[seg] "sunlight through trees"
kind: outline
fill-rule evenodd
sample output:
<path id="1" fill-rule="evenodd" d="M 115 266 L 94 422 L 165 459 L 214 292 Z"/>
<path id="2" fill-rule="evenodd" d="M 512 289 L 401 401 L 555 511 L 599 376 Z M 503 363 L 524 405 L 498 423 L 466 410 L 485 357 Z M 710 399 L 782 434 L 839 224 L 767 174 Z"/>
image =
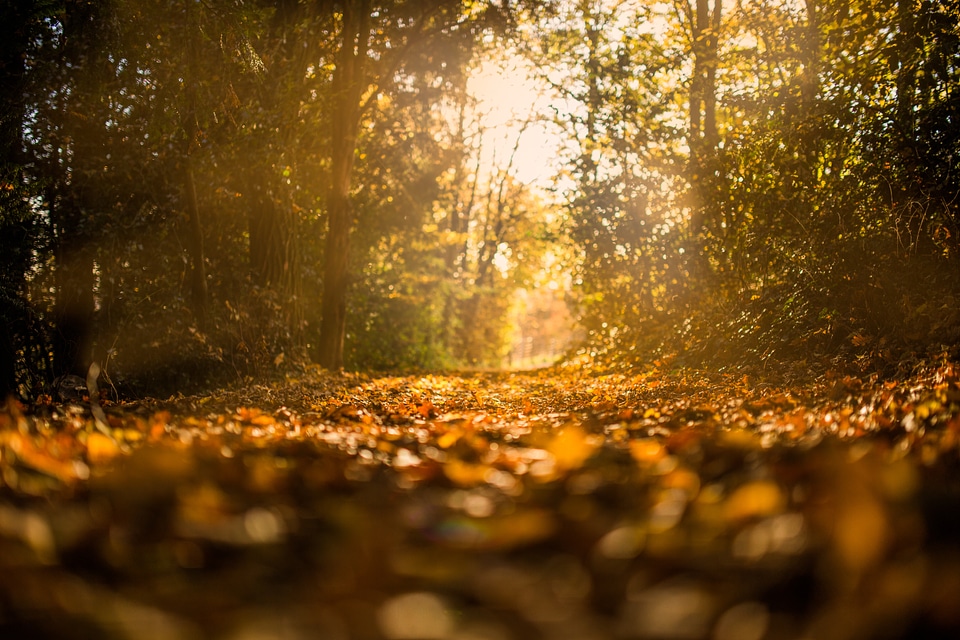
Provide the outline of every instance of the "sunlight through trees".
<path id="1" fill-rule="evenodd" d="M 30 397 L 63 373 L 83 374 L 96 361 L 118 389 L 175 389 L 278 372 L 286 364 L 314 361 L 328 368 L 500 367 L 517 358 L 537 321 L 522 310 L 562 302 L 578 325 L 559 345 L 577 335 L 583 355 L 626 365 L 674 354 L 687 361 L 774 363 L 847 355 L 893 366 L 905 355 L 959 345 L 957 84 L 960 55 L 957 5 L 921 0 L 890 2 L 669 0 L 517 2 L 351 0 L 330 4 L 283 0 L 243 3 L 161 0 L 88 3 L 71 0 L 3 8 L 0 243 L 7 258 L 0 281 L 5 338 L 0 350 L 4 387 Z"/>

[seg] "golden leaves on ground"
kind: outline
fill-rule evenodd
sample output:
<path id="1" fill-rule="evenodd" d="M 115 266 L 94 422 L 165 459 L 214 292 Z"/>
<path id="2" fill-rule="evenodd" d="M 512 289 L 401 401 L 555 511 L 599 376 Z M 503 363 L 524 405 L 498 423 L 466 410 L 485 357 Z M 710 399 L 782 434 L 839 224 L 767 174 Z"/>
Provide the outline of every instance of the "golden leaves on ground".
<path id="1" fill-rule="evenodd" d="M 776 483 L 769 481 L 753 481 L 740 486 L 732 492 L 725 505 L 725 517 L 732 522 L 742 522 L 750 519 L 772 517 L 782 512 L 786 506 L 787 502 L 782 490 Z"/>
<path id="2" fill-rule="evenodd" d="M 690 637 L 758 637 L 812 615 L 802 629 L 812 637 L 855 600 L 864 611 L 917 611 L 926 591 L 960 594 L 939 554 L 944 547 L 960 556 L 955 539 L 928 540 L 950 524 L 960 501 L 951 473 L 960 459 L 960 385 L 953 368 L 901 383 L 836 377 L 798 388 L 754 388 L 744 377 L 695 374 L 588 377 L 572 372 L 396 377 L 322 377 L 166 403 L 106 406 L 110 435 L 99 432 L 83 406 L 8 407 L 0 416 L 0 549 L 7 543 L 47 568 L 74 556 L 132 580 L 152 581 L 157 593 L 174 594 L 196 575 L 229 575 L 211 591 L 257 590 L 274 562 L 297 577 L 312 602 L 339 598 L 356 604 L 378 592 L 379 601 L 363 605 L 396 637 L 413 630 L 399 621 L 407 609 L 444 616 L 444 634 L 460 623 L 457 602 L 485 603 L 516 616 L 548 638 L 554 635 L 547 621 L 559 610 L 577 616 L 585 637 L 648 637 L 688 623 Z M 836 595 L 836 603 L 805 592 L 810 611 L 794 613 L 767 599 L 769 584 Z M 194 617 L 197 608 L 170 595 L 165 607 Z M 736 601 L 716 583 L 717 576 L 738 583 Z M 145 557 L 157 571 L 147 579 L 137 563 Z M 503 640 L 524 635 L 491 632 L 484 636 Z M 356 621 L 337 618 L 330 628 L 347 628 Z M 380 592 L 400 583 L 409 593 Z M 509 587 L 521 595 L 506 600 L 501 592 Z M 949 606 L 935 607 L 949 623 Z"/>
<path id="3" fill-rule="evenodd" d="M 568 424 L 561 427 L 550 439 L 545 450 L 552 456 L 555 466 L 560 473 L 580 468 L 604 440 L 600 437 L 589 436 L 580 425 L 574 424 Z"/>
<path id="4" fill-rule="evenodd" d="M 96 465 L 105 464 L 121 453 L 120 448 L 116 441 L 109 437 L 99 432 L 93 432 L 88 435 L 86 440 L 87 450 L 87 456 L 90 463 Z"/>

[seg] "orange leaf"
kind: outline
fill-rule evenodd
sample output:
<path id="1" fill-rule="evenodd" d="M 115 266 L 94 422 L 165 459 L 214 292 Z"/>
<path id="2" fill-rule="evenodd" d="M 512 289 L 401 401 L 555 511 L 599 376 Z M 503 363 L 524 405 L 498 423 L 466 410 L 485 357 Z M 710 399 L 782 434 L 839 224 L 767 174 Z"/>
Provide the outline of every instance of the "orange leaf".
<path id="1" fill-rule="evenodd" d="M 547 449 L 554 457 L 558 470 L 570 470 L 580 468 L 593 453 L 598 444 L 578 425 L 569 425 L 561 430 L 548 444 Z"/>
<path id="2" fill-rule="evenodd" d="M 22 462 L 25 466 L 65 482 L 69 482 L 86 478 L 88 470 L 83 463 L 67 459 L 59 459 L 40 449 L 27 437 L 19 433 L 14 432 L 8 434 L 6 441 L 10 448 Z"/>
<path id="3" fill-rule="evenodd" d="M 786 505 L 786 498 L 777 484 L 769 481 L 754 481 L 743 485 L 734 491 L 727 501 L 725 511 L 728 520 L 734 521 L 748 519 L 756 517 L 768 517 L 782 512 Z"/>
<path id="4" fill-rule="evenodd" d="M 88 459 L 91 463 L 98 464 L 108 462 L 120 453 L 119 447 L 113 439 L 99 432 L 92 432 L 87 439 L 87 453 Z"/>
<path id="5" fill-rule="evenodd" d="M 430 418 L 431 414 L 435 414 L 435 408 L 432 402 L 428 399 L 423 402 L 417 409 L 417 412 L 424 418 Z"/>
<path id="6" fill-rule="evenodd" d="M 665 452 L 661 444 L 652 438 L 645 438 L 641 439 L 630 441 L 630 452 L 633 458 L 638 462 L 642 464 L 653 464 L 664 458 Z"/>

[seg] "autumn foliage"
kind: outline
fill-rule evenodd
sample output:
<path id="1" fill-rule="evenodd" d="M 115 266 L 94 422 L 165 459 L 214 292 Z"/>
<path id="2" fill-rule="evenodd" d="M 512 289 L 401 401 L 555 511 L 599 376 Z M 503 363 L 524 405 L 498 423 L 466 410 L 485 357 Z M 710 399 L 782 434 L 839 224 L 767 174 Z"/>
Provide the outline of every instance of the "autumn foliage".
<path id="1" fill-rule="evenodd" d="M 561 626 L 595 637 L 743 637 L 744 632 L 779 637 L 927 637 L 959 630 L 955 511 L 960 495 L 955 476 L 960 448 L 960 378 L 954 364 L 931 363 L 908 379 L 883 381 L 831 374 L 811 384 L 759 382 L 745 377 L 689 371 L 597 376 L 572 370 L 462 376 L 334 377 L 306 371 L 281 383 L 168 401 L 107 406 L 109 433 L 97 431 L 82 406 L 47 403 L 26 410 L 12 403 L 0 417 L 0 563 L 9 579 L 0 583 L 4 632 L 73 638 L 78 624 L 91 636 L 136 637 L 128 621 L 146 616 L 175 637 L 226 637 L 284 622 L 308 634 L 361 634 L 373 638 L 448 637 L 483 627 L 493 639 L 563 636 Z"/>
<path id="2" fill-rule="evenodd" d="M 427 370 L 502 366 L 534 321 L 517 315 L 525 300 L 550 291 L 577 322 L 578 354 L 624 371 L 658 358 L 714 368 L 799 366 L 891 375 L 958 345 L 957 111 L 958 13 L 953 2 L 784 2 L 623 2 L 611 7 L 559 2 L 201 3 L 120 1 L 13 4 L 2 11 L 0 151 L 0 247 L 6 259 L 0 274 L 0 383 L 23 399 L 36 398 L 61 374 L 83 375 L 94 360 L 122 396 L 185 392 L 278 373 L 278 362 L 320 364 L 332 370 Z M 507 124 L 492 125 L 470 81 L 490 69 L 519 74 L 537 95 Z M 534 184 L 522 156 L 546 173 Z M 524 149 L 535 132 L 545 148 Z"/>

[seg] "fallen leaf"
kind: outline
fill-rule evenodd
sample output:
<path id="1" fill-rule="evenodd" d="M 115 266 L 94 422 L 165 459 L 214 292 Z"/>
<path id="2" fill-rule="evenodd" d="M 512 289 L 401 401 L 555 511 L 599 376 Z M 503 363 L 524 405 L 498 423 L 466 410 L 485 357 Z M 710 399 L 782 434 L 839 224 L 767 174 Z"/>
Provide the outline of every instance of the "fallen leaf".
<path id="1" fill-rule="evenodd" d="M 115 440 L 99 432 L 91 432 L 87 438 L 87 452 L 88 460 L 94 464 L 102 464 L 108 462 L 120 454 L 120 449 Z"/>
<path id="2" fill-rule="evenodd" d="M 743 485 L 737 488 L 726 501 L 725 510 L 725 516 L 730 521 L 740 521 L 755 518 L 767 517 L 781 513 L 786 507 L 786 498 L 779 486 L 771 481 L 754 481 Z"/>

